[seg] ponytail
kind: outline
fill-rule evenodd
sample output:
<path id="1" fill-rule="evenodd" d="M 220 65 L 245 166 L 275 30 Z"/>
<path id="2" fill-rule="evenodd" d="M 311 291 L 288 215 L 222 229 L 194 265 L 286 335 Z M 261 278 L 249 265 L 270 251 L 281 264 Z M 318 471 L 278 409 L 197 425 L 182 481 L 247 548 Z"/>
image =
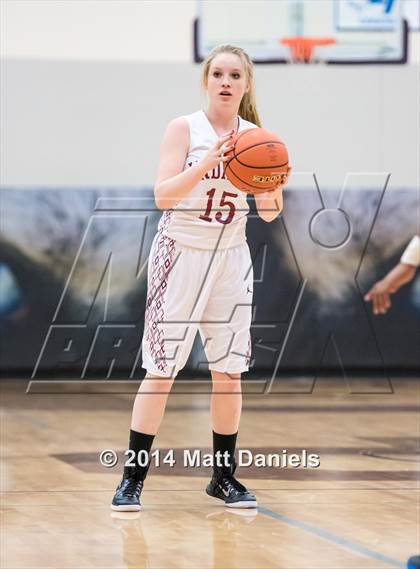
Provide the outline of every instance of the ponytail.
<path id="1" fill-rule="evenodd" d="M 255 124 L 259 127 L 261 127 L 261 123 L 258 112 L 256 107 L 255 96 L 254 92 L 250 90 L 249 92 L 244 94 L 240 104 L 238 114 L 245 120 L 251 122 Z"/>

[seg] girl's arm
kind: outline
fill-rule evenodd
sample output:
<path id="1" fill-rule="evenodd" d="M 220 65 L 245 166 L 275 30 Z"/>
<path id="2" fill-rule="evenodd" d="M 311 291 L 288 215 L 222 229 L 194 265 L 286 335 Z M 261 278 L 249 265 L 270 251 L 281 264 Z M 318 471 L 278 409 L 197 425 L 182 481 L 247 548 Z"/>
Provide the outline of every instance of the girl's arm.
<path id="1" fill-rule="evenodd" d="M 288 182 L 288 178 L 292 169 L 289 166 L 287 173 L 283 174 L 281 182 L 275 189 L 268 192 L 257 194 L 254 197 L 258 214 L 265 222 L 270 222 L 277 218 L 283 209 L 283 188 Z"/>
<path id="2" fill-rule="evenodd" d="M 276 189 L 269 192 L 254 195 L 256 205 L 258 214 L 260 218 L 267 222 L 270 222 L 277 218 L 281 212 L 283 208 L 283 194 L 282 196 L 283 185 L 279 185 Z"/>
<path id="3" fill-rule="evenodd" d="M 232 135 L 232 131 L 219 138 L 216 144 L 200 162 L 184 171 L 184 167 L 190 143 L 188 123 L 185 118 L 180 117 L 170 122 L 165 132 L 161 146 L 158 170 L 154 191 L 156 206 L 160 209 L 170 209 L 176 206 L 184 197 L 188 195 L 195 185 L 199 183 L 205 174 L 219 163 L 228 159 L 221 156 L 221 152 L 228 152 L 231 146 L 222 147 Z"/>

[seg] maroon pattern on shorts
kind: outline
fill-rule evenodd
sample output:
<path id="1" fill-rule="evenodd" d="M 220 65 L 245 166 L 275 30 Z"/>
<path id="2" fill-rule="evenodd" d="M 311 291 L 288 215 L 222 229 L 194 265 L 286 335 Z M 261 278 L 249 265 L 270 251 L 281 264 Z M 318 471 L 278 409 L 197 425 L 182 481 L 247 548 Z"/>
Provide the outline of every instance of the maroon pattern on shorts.
<path id="1" fill-rule="evenodd" d="M 175 240 L 168 237 L 165 234 L 170 222 L 172 210 L 167 210 L 164 213 L 159 224 L 157 239 L 153 258 L 148 260 L 152 265 L 150 281 L 148 284 L 148 291 L 146 303 L 145 326 L 146 341 L 149 347 L 150 353 L 155 364 L 161 372 L 167 373 L 167 366 L 164 339 L 164 334 L 161 323 L 164 321 L 165 311 L 165 300 L 167 292 L 168 278 L 168 274 L 172 266 L 175 249 Z"/>
<path id="2" fill-rule="evenodd" d="M 247 351 L 245 357 L 245 362 L 247 366 L 249 366 L 251 361 L 252 344 L 251 341 L 251 336 L 250 332 L 248 338 L 248 342 Z"/>

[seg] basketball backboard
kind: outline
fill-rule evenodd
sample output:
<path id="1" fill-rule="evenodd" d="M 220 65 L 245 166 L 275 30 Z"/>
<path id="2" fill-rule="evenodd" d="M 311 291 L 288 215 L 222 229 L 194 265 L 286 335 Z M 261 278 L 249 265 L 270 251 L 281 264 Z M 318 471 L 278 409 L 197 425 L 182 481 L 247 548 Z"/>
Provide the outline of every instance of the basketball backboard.
<path id="1" fill-rule="evenodd" d="M 407 59 L 407 26 L 404 16 L 404 2 L 412 2 L 416 0 L 215 0 L 197 0 L 198 16 L 194 27 L 195 49 L 194 57 L 197 62 L 202 61 L 214 46 L 223 43 L 230 43 L 244 47 L 256 63 L 285 63 L 291 60 L 289 46 L 281 44 L 281 40 L 305 36 L 311 38 L 333 38 L 334 42 L 329 45 L 322 45 L 314 49 L 314 60 L 329 63 L 355 64 L 378 63 L 405 63 Z"/>

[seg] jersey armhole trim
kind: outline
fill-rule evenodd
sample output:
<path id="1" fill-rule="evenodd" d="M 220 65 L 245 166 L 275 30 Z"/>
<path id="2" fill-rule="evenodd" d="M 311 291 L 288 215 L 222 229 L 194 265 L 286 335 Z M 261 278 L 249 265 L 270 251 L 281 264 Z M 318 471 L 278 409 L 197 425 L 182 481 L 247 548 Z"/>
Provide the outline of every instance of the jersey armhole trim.
<path id="1" fill-rule="evenodd" d="M 192 148 L 192 141 L 191 128 L 191 124 L 188 116 L 187 115 L 183 115 L 179 118 L 181 118 L 185 119 L 186 122 L 188 127 L 188 133 L 189 139 L 188 144 L 188 148 L 186 156 L 186 160 L 190 153 Z"/>

